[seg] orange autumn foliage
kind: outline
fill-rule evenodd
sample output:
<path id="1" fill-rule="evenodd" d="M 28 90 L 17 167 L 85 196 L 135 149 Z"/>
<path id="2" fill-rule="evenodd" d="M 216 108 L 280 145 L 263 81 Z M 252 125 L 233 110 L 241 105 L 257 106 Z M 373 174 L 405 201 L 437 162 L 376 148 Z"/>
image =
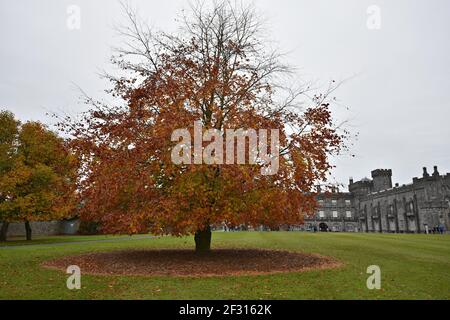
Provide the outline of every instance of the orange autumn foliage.
<path id="1" fill-rule="evenodd" d="M 76 185 L 77 164 L 76 159 L 69 151 L 64 140 L 38 122 L 27 122 L 21 125 L 10 112 L 2 111 L 0 115 L 1 130 L 0 137 L 0 221 L 9 222 L 43 221 L 58 220 L 69 217 L 74 211 L 77 204 L 75 191 Z"/>
<path id="2" fill-rule="evenodd" d="M 114 85 L 111 94 L 125 103 L 115 106 L 88 99 L 93 107 L 79 119 L 68 118 L 60 124 L 73 138 L 71 145 L 82 163 L 79 186 L 83 200 L 82 218 L 98 222 L 103 233 L 146 233 L 181 235 L 192 234 L 210 225 L 226 223 L 230 226 L 247 225 L 276 227 L 286 224 L 301 224 L 305 215 L 313 213 L 316 207 L 315 197 L 318 183 L 324 182 L 330 169 L 329 156 L 338 153 L 344 147 L 345 133 L 339 133 L 334 124 L 327 94 L 313 95 L 307 107 L 301 104 L 308 87 L 297 91 L 279 86 L 278 79 L 292 71 L 280 62 L 280 55 L 267 50 L 261 37 L 260 26 L 253 11 L 248 8 L 234 8 L 226 1 L 209 10 L 202 8 L 193 8 L 192 15 L 185 18 L 180 34 L 155 33 L 139 24 L 134 12 L 127 10 L 132 24 L 122 33 L 130 40 L 113 61 L 127 73 L 122 77 L 109 76 Z M 192 129 L 194 121 L 200 121 L 205 129 L 280 129 L 280 163 L 277 175 L 261 176 L 260 164 L 248 165 L 175 165 L 171 159 L 171 151 L 176 143 L 171 141 L 173 130 L 181 128 Z"/>

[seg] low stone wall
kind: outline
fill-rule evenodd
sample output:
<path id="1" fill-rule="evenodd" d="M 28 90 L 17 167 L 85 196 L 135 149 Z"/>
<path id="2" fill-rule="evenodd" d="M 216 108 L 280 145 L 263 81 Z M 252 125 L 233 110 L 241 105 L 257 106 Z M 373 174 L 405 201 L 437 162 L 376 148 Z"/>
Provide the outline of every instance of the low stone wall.
<path id="1" fill-rule="evenodd" d="M 56 221 L 34 222 L 30 222 L 31 227 L 33 236 L 39 236 L 62 235 L 66 235 L 77 234 L 79 225 L 79 220 L 65 220 L 61 221 Z M 25 229 L 25 225 L 22 221 L 22 223 L 10 223 L 8 230 L 7 237 L 22 236 L 26 236 Z M 2 223 L 0 223 L 1 228 Z"/>

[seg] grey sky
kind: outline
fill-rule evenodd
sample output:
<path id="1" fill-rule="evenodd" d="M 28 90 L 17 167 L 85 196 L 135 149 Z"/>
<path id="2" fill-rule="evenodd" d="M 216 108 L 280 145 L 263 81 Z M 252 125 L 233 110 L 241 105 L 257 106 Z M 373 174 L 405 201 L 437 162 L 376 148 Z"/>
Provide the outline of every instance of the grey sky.
<path id="1" fill-rule="evenodd" d="M 409 183 L 412 176 L 420 175 L 422 166 L 438 165 L 441 172 L 450 172 L 450 39 L 450 2 L 446 0 L 395 0 L 385 1 L 347 0 L 343 1 L 323 0 L 257 0 L 253 3 L 268 20 L 267 28 L 282 50 L 289 51 L 289 61 L 299 68 L 299 75 L 308 80 L 317 80 L 322 84 L 331 79 L 340 80 L 350 78 L 336 93 L 341 106 L 335 109 L 339 118 L 350 120 L 352 130 L 360 133 L 351 150 L 357 157 L 343 156 L 336 160 L 337 168 L 333 174 L 339 182 L 347 183 L 349 175 L 359 179 L 370 174 L 370 170 L 377 168 L 393 168 L 394 182 Z M 79 102 L 79 95 L 74 82 L 91 95 L 101 97 L 107 84 L 98 77 L 97 72 L 109 68 L 110 47 L 121 43 L 111 27 L 122 20 L 121 10 L 117 2 L 109 0 L 0 0 L 0 108 L 8 108 L 22 120 L 40 120 L 47 123 L 54 122 L 44 114 L 48 111 L 76 113 L 85 109 Z M 150 1 L 130 1 L 153 26 L 168 30 L 175 29 L 175 17 L 188 2 L 180 0 Z M 366 10 L 371 5 L 377 5 L 381 10 L 381 30 L 368 30 L 366 23 L 368 16 Z M 78 5 L 81 10 L 81 30 L 67 29 L 68 5 Z"/>

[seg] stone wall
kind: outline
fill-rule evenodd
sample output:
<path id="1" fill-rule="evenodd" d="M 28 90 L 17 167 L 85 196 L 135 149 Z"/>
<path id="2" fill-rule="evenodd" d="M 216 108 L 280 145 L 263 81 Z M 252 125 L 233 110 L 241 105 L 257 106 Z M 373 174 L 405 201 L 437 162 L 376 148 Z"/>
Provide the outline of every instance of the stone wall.
<path id="1" fill-rule="evenodd" d="M 56 221 L 34 222 L 30 222 L 32 230 L 32 236 L 37 236 L 60 235 L 65 235 L 76 234 L 78 230 L 79 224 L 79 220 L 65 220 L 63 221 Z M 22 221 L 22 223 L 10 223 L 8 230 L 7 237 L 25 236 L 25 225 Z M 3 225 L 0 223 L 0 227 Z"/>

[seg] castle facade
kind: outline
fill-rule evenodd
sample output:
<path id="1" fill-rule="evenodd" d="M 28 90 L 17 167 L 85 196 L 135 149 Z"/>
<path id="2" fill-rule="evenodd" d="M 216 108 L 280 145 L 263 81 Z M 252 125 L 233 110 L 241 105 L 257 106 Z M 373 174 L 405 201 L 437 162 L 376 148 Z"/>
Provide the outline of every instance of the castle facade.
<path id="1" fill-rule="evenodd" d="M 412 183 L 406 185 L 392 184 L 392 169 L 378 169 L 371 172 L 372 179 L 365 178 L 359 181 L 349 180 L 348 192 L 335 191 L 330 193 L 322 193 L 318 197 L 319 208 L 314 216 L 305 220 L 305 224 L 300 229 L 325 231 L 346 232 L 376 232 L 399 233 L 419 233 L 436 232 L 443 229 L 446 231 L 450 230 L 450 173 L 440 175 L 435 165 L 433 173 L 429 174 L 427 168 L 423 168 L 422 177 L 413 178 Z"/>

